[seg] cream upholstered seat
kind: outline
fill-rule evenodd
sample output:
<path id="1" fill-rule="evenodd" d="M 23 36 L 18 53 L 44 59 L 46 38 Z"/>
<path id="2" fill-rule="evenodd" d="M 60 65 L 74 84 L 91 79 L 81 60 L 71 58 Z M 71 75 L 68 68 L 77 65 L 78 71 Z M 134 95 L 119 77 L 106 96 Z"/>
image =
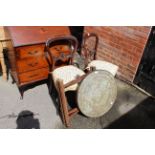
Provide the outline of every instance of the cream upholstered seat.
<path id="1" fill-rule="evenodd" d="M 88 69 L 92 67 L 96 69 L 97 70 L 105 70 L 109 72 L 114 76 L 115 76 L 118 70 L 118 66 L 115 65 L 109 62 L 101 60 L 94 60 L 90 62 L 87 67 Z"/>
<path id="2" fill-rule="evenodd" d="M 56 69 L 52 72 L 51 72 L 53 79 L 54 83 L 57 89 L 57 82 L 58 80 L 62 80 L 64 85 L 73 80 L 76 80 L 78 76 L 81 76 L 85 74 L 84 71 L 83 71 L 76 67 L 72 65 L 70 65 L 66 66 L 60 67 Z M 65 91 L 73 91 L 77 89 L 78 84 L 75 84 L 70 86 L 66 88 L 65 87 Z"/>

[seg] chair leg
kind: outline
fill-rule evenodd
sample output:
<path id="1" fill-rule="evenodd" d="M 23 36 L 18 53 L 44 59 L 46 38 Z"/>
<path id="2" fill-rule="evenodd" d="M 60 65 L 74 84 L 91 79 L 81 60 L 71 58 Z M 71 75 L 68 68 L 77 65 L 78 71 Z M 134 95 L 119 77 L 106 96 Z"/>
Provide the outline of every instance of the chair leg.
<path id="1" fill-rule="evenodd" d="M 68 127 L 70 126 L 70 121 L 69 112 L 67 106 L 67 102 L 64 89 L 63 81 L 61 81 L 59 80 L 57 84 L 58 84 L 58 91 L 60 103 L 60 107 L 63 120 L 63 121 L 67 128 Z"/>

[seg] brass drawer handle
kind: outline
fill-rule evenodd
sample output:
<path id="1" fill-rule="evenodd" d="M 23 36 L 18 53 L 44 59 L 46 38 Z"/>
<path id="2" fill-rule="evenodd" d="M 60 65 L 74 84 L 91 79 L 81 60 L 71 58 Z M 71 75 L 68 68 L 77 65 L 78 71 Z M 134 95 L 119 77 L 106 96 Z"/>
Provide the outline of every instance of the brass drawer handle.
<path id="1" fill-rule="evenodd" d="M 35 50 L 37 51 L 29 51 L 28 54 L 30 55 L 34 55 L 38 53 L 40 51 Z M 16 50 L 16 57 L 19 58 L 20 58 L 20 50 Z"/>
<path id="2" fill-rule="evenodd" d="M 39 75 L 40 74 L 34 74 L 30 76 L 28 77 L 30 78 L 35 77 Z"/>
<path id="3" fill-rule="evenodd" d="M 28 54 L 33 55 L 38 53 L 38 51 L 29 51 Z"/>
<path id="4" fill-rule="evenodd" d="M 37 63 L 39 62 L 34 62 L 36 63 L 32 63 L 28 64 L 29 65 L 27 66 L 34 67 L 39 64 Z"/>

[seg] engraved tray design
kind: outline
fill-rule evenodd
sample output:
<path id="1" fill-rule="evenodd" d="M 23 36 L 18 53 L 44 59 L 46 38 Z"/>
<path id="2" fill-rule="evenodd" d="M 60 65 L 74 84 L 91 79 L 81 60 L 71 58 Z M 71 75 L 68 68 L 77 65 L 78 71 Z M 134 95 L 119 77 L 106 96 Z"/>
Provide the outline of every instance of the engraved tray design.
<path id="1" fill-rule="evenodd" d="M 117 86 L 114 77 L 110 72 L 102 70 L 97 70 L 99 71 L 94 71 L 89 74 L 86 77 L 81 83 L 78 89 L 77 98 L 78 107 L 83 114 L 89 117 L 99 117 L 103 115 L 110 110 L 114 103 L 117 95 Z"/>

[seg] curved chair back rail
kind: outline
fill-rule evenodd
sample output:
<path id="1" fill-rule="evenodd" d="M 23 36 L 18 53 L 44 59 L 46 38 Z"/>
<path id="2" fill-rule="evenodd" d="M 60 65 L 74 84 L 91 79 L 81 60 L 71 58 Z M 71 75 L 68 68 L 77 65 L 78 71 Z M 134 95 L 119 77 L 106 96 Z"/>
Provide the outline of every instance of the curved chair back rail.
<path id="1" fill-rule="evenodd" d="M 62 37 L 58 37 L 51 39 L 47 40 L 45 48 L 45 52 L 46 58 L 50 66 L 50 71 L 53 71 L 55 68 L 60 66 L 67 63 L 68 65 L 72 65 L 73 64 L 73 60 L 74 54 L 77 50 L 78 46 L 78 42 L 76 38 L 73 36 L 60 36 Z"/>
<path id="2" fill-rule="evenodd" d="M 86 33 L 84 36 L 83 42 L 82 45 L 82 50 L 81 54 L 82 56 L 85 60 L 85 66 L 87 66 L 89 62 L 89 58 L 90 60 L 91 61 L 96 59 L 96 54 L 98 45 L 99 39 L 98 35 L 94 33 Z M 95 43 L 93 48 L 91 50 L 89 47 L 87 44 L 87 43 L 91 38 L 95 38 Z"/>

